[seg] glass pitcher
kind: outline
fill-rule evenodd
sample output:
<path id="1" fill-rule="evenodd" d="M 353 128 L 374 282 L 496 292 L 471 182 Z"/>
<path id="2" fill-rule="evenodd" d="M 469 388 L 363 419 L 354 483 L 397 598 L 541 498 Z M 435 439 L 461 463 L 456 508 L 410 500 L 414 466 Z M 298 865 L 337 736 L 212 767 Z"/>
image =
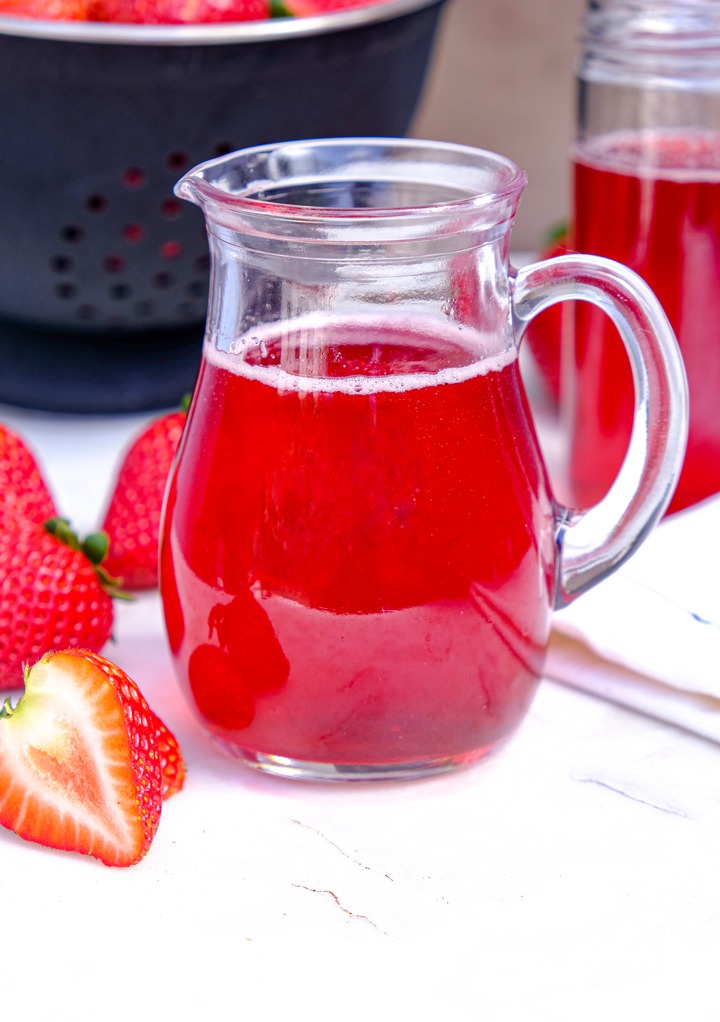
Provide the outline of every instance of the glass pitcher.
<path id="1" fill-rule="evenodd" d="M 201 165 L 178 182 L 177 193 L 203 208 L 212 252 L 211 294 L 202 366 L 168 491 L 161 548 L 161 586 L 169 641 L 183 687 L 203 728 L 238 759 L 268 772 L 317 779 L 412 778 L 477 761 L 508 739 L 528 709 L 542 671 L 552 612 L 603 578 L 630 555 L 667 506 L 683 456 L 686 416 L 684 376 L 672 330 L 648 288 L 630 272 L 606 260 L 572 255 L 514 270 L 508 265 L 509 233 L 526 176 L 513 162 L 498 155 L 456 145 L 392 139 L 340 139 L 288 143 L 251 149 Z M 636 417 L 629 455 L 606 499 L 582 514 L 556 504 L 551 493 L 519 373 L 518 349 L 524 326 L 540 309 L 566 298 L 584 298 L 605 310 L 619 326 L 636 374 Z"/>

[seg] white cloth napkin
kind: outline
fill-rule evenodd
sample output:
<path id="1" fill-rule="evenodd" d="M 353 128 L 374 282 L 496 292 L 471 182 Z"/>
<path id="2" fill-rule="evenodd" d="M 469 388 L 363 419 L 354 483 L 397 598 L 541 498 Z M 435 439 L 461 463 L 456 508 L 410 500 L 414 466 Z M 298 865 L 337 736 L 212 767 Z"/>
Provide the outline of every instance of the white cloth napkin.
<path id="1" fill-rule="evenodd" d="M 676 724 L 720 743 L 720 495 L 663 520 L 636 553 L 616 573 L 557 614 L 545 674 L 551 678 Z"/>

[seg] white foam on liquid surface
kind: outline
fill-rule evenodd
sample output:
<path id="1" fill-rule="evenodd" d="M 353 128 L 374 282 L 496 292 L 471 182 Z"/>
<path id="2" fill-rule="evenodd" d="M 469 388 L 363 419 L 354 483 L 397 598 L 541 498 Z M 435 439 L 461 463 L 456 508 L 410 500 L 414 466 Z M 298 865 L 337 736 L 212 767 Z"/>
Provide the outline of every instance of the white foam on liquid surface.
<path id="1" fill-rule="evenodd" d="M 313 314 L 301 318 L 266 324 L 233 341 L 228 352 L 217 350 L 211 339 L 205 341 L 204 357 L 207 362 L 232 374 L 257 381 L 279 391 L 352 394 L 365 396 L 382 392 L 402 393 L 423 388 L 458 383 L 504 369 L 517 359 L 517 348 L 510 342 L 504 350 L 487 355 L 488 341 L 486 336 L 470 327 L 452 323 L 442 324 L 428 318 L 373 317 L 369 318 L 332 316 Z M 443 368 L 436 371 L 394 372 L 387 375 L 361 375 L 333 376 L 323 375 L 321 366 L 313 361 L 312 356 L 330 344 L 341 349 L 344 342 L 359 347 L 361 333 L 366 337 L 368 346 L 372 346 L 376 337 L 379 344 L 390 342 L 397 345 L 400 336 L 407 337 L 408 346 L 421 343 L 431 347 L 434 340 L 440 353 L 444 344 L 467 352 L 470 364 Z M 277 365 L 265 366 L 250 364 L 246 357 L 272 345 L 285 338 L 292 352 L 293 373 Z M 303 370 L 298 367 L 297 351 L 303 354 Z"/>
<path id="2" fill-rule="evenodd" d="M 593 137 L 576 145 L 573 155 L 574 161 L 589 167 L 620 174 L 685 183 L 720 183 L 720 132 L 707 129 L 657 129 L 623 130 Z"/>

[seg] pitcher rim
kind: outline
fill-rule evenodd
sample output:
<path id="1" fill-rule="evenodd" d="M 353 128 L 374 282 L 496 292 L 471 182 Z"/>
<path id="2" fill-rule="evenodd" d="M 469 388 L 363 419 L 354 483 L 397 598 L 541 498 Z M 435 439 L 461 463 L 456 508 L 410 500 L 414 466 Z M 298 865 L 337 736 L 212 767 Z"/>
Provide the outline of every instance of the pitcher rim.
<path id="1" fill-rule="evenodd" d="M 315 221 L 359 221 L 407 218 L 420 218 L 446 213 L 486 210 L 518 199 L 527 182 L 527 175 L 514 160 L 490 150 L 458 143 L 400 137 L 354 136 L 290 140 L 247 147 L 197 164 L 179 179 L 174 189 L 176 195 L 202 206 L 206 202 L 196 202 L 196 196 L 210 203 L 238 211 L 261 213 L 272 211 L 273 216 L 282 216 L 304 222 Z M 333 147 L 349 151 L 363 147 L 378 149 L 392 147 L 406 150 L 410 153 L 421 150 L 455 154 L 471 157 L 479 172 L 483 161 L 486 168 L 494 167 L 505 171 L 505 179 L 492 189 L 469 191 L 457 198 L 417 205 L 410 204 L 383 207 L 311 206 L 252 197 L 248 192 L 256 190 L 262 179 L 250 183 L 242 190 L 232 192 L 208 180 L 204 175 L 210 168 L 216 170 L 237 161 L 241 157 L 247 160 L 265 154 L 299 147 Z M 280 184 L 284 178 L 278 178 L 273 184 Z"/>

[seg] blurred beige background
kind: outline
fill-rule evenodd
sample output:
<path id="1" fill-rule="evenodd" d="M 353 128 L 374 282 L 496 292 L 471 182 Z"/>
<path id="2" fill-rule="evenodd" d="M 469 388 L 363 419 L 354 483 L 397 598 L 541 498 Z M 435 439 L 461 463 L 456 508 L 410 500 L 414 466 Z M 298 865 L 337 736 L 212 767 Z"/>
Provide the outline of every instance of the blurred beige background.
<path id="1" fill-rule="evenodd" d="M 536 250 L 541 244 L 548 228 L 566 218 L 569 207 L 568 154 L 575 126 L 575 63 L 578 53 L 577 32 L 587 0 L 449 0 L 444 13 L 424 96 L 410 132 L 413 136 L 464 143 L 499 152 L 517 161 L 528 174 L 528 183 L 513 232 L 513 249 Z"/>

